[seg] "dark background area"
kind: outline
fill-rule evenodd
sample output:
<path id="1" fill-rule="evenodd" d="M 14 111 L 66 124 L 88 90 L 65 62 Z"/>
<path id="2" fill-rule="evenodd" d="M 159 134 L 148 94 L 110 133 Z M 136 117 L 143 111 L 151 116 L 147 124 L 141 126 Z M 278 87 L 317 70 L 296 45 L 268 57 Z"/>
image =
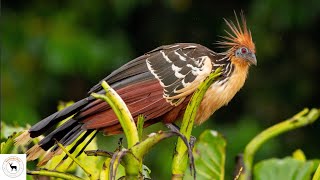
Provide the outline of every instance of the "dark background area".
<path id="1" fill-rule="evenodd" d="M 227 28 L 222 18 L 234 20 L 234 11 L 239 12 L 243 10 L 247 18 L 248 25 L 252 32 L 253 39 L 256 44 L 258 66 L 251 69 L 245 86 L 228 105 L 216 112 L 210 120 L 195 129 L 193 134 L 197 136 L 205 129 L 214 129 L 224 134 L 228 142 L 227 149 L 227 178 L 231 176 L 234 165 L 234 158 L 258 132 L 297 113 L 305 107 L 320 107 L 320 84 L 319 75 L 320 61 L 318 57 L 320 49 L 320 1 L 316 0 L 307 1 L 291 0 L 214 1 L 168 0 L 161 1 L 135 0 L 128 1 L 120 0 L 104 0 L 86 1 L 82 0 L 58 1 L 12 1 L 2 1 L 1 31 L 1 121 L 14 125 L 23 126 L 34 123 L 56 111 L 56 107 L 59 101 L 78 100 L 85 96 L 87 91 L 101 79 L 126 62 L 161 45 L 179 42 L 190 42 L 199 43 L 219 52 L 223 51 L 214 44 Z M 272 157 L 284 157 L 300 147 L 308 158 L 320 158 L 319 150 L 320 123 L 318 122 L 310 126 L 287 133 L 269 142 L 259 151 L 257 160 Z M 146 158 L 146 165 L 152 170 L 153 179 L 169 179 L 170 167 L 175 139 L 162 142 Z M 99 136 L 101 148 L 113 150 L 110 146 L 116 146 L 116 140 L 109 137 Z M 161 124 L 148 128 L 147 133 L 164 128 Z"/>

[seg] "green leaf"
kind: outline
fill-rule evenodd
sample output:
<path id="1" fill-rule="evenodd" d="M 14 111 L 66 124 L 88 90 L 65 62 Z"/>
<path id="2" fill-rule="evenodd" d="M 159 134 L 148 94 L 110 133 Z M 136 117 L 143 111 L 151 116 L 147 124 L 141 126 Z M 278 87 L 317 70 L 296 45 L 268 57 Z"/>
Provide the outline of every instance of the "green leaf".
<path id="1" fill-rule="evenodd" d="M 319 180 L 320 178 L 320 163 L 317 164 L 319 164 L 317 169 L 314 175 L 312 180 Z"/>
<path id="2" fill-rule="evenodd" d="M 1 145 L 0 154 L 13 154 L 17 152 L 14 152 L 15 147 L 14 144 L 14 139 L 21 134 L 21 132 L 19 133 L 14 132 L 11 136 L 9 136 L 7 140 L 5 141 L 7 142 L 1 142 Z"/>
<path id="3" fill-rule="evenodd" d="M 211 179 L 218 180 L 224 180 L 225 171 L 224 173 L 226 155 L 225 152 L 226 146 L 226 142 L 222 135 L 215 131 L 211 130 L 205 130 L 200 136 L 195 145 L 194 151 L 195 165 L 196 167 L 197 179 L 204 180 L 208 179 L 213 180 Z M 186 173 L 185 179 L 193 179 L 190 173 Z"/>
<path id="4" fill-rule="evenodd" d="M 319 160 L 315 160 L 303 161 L 295 159 L 291 157 L 287 157 L 283 159 L 275 159 L 275 158 L 262 161 L 256 164 L 254 168 L 254 179 L 257 180 L 268 180 L 272 179 L 291 180 L 310 180 L 317 167 L 319 163 Z"/>

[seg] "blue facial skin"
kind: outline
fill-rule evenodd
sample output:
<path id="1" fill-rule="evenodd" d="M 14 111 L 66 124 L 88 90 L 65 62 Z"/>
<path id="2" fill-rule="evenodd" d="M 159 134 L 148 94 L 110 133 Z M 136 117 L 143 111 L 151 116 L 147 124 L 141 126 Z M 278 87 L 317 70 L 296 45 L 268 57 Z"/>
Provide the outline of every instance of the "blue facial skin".
<path id="1" fill-rule="evenodd" d="M 257 65 L 257 62 L 255 54 L 251 52 L 248 48 L 244 47 L 242 47 L 238 48 L 235 52 L 235 56 L 239 58 L 241 58 L 247 60 L 250 64 L 255 65 Z"/>

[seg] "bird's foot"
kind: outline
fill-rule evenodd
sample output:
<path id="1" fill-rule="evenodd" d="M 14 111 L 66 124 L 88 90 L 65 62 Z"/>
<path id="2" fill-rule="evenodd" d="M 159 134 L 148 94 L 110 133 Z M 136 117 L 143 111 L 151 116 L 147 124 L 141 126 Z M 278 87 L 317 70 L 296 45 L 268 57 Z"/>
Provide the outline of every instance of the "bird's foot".
<path id="1" fill-rule="evenodd" d="M 196 141 L 196 137 L 192 136 L 190 136 L 190 142 L 189 142 L 191 149 L 193 149 Z"/>
<path id="2" fill-rule="evenodd" d="M 170 123 L 168 124 L 165 125 L 172 131 L 180 134 L 183 136 L 185 136 L 180 133 L 180 127 L 177 125 L 173 123 Z M 190 137 L 190 141 L 189 143 L 192 150 L 194 146 L 196 141 L 196 137 L 195 137 L 191 135 Z"/>
<path id="3" fill-rule="evenodd" d="M 192 152 L 192 150 L 194 146 L 196 139 L 194 136 L 190 136 L 190 140 L 188 143 L 188 139 L 180 132 L 180 128 L 175 124 L 171 123 L 166 124 L 166 125 L 169 129 L 180 137 L 183 141 L 187 147 L 188 151 L 189 163 L 190 172 L 192 173 L 193 171 L 195 176 L 195 169 L 194 158 Z"/>

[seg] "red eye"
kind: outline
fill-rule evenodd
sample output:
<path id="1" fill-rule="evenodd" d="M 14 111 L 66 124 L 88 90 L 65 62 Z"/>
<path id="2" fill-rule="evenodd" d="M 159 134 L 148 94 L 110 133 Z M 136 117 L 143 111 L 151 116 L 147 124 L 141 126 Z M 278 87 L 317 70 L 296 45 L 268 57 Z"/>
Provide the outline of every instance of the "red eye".
<path id="1" fill-rule="evenodd" d="M 246 54 L 248 52 L 247 48 L 241 48 L 241 52 L 242 54 Z"/>

